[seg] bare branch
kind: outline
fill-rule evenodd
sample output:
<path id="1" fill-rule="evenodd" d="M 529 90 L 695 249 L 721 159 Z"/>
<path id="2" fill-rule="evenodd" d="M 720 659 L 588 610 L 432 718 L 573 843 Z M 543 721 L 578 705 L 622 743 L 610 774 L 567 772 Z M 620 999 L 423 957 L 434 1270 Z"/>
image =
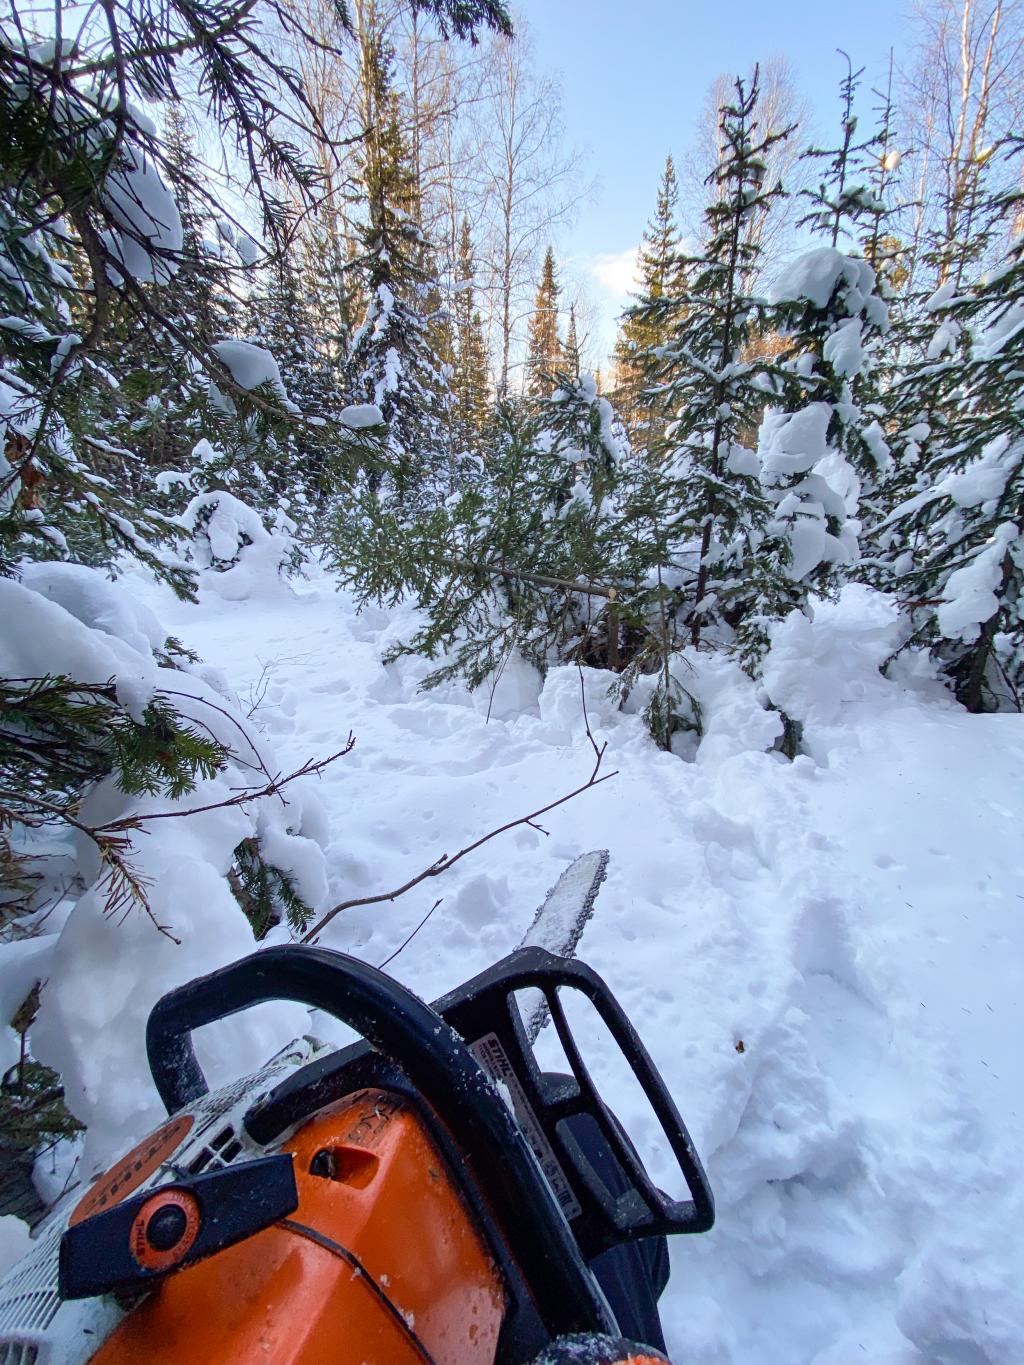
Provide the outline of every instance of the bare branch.
<path id="1" fill-rule="evenodd" d="M 610 773 L 599 774 L 607 747 L 607 741 L 598 747 L 589 725 L 584 698 L 584 714 L 587 736 L 595 756 L 594 766 L 586 782 L 534 811 L 516 818 L 484 834 L 451 856 L 443 854 L 431 864 L 398 888 L 384 893 L 343 901 L 325 913 L 313 928 L 304 935 L 301 942 L 312 943 L 334 918 L 346 910 L 360 906 L 393 901 L 426 880 L 441 875 L 471 853 L 498 836 L 520 826 L 529 826 L 546 834 L 542 827 L 536 824 L 539 817 L 617 775 L 617 770 Z"/>
<path id="2" fill-rule="evenodd" d="M 141 829 L 145 824 L 158 820 L 180 818 L 219 809 L 241 806 L 261 798 L 280 794 L 281 789 L 299 778 L 318 774 L 328 766 L 351 751 L 356 741 L 350 731 L 345 747 L 326 758 L 318 760 L 310 760 L 288 775 L 273 777 L 262 787 L 243 789 L 231 797 L 196 807 L 125 816 L 94 827 L 96 831 L 106 834 L 117 831 Z"/>

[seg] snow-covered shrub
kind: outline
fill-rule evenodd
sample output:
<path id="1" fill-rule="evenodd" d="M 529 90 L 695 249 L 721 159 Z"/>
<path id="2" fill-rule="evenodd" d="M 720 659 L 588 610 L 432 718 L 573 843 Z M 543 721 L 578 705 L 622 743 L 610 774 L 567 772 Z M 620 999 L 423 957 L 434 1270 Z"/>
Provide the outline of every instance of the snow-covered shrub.
<path id="1" fill-rule="evenodd" d="M 197 494 L 189 503 L 180 520 L 190 537 L 189 556 L 200 570 L 213 570 L 217 577 L 210 575 L 203 580 L 225 598 L 241 600 L 277 584 L 282 576 L 299 571 L 303 560 L 302 550 L 295 538 L 296 525 L 281 508 L 269 515 L 274 529 L 268 530 L 260 514 L 231 493 L 221 490 Z"/>
<path id="2" fill-rule="evenodd" d="M 254 934 L 285 937 L 325 900 L 324 824 L 317 799 L 297 781 L 289 785 L 287 804 L 275 792 L 279 766 L 234 699 L 217 690 L 210 675 L 164 633 L 154 615 L 93 569 L 63 564 L 27 566 L 24 583 L 0 579 L 0 674 L 5 678 L 0 699 L 0 825 L 9 831 L 9 855 L 24 872 L 25 889 L 17 905 L 17 935 L 33 943 L 32 961 L 0 951 L 0 995 L 21 997 L 42 980 L 39 1011 L 27 1034 L 33 1059 L 60 1071 L 69 1107 L 88 1127 L 87 1162 L 102 1161 L 159 1116 L 147 1079 L 143 1039 L 148 1011 L 164 991 L 254 949 Z M 217 1032 L 205 1056 L 216 1072 L 256 1063 L 302 1028 L 295 1011 L 281 1007 Z M 9 1045 L 8 1017 L 0 1021 L 0 1033 Z"/>

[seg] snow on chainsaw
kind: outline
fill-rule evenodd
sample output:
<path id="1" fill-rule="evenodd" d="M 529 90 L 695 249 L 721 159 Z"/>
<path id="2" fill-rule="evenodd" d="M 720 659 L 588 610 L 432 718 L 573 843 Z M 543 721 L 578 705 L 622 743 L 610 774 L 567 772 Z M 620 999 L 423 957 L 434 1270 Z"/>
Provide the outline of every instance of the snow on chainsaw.
<path id="1" fill-rule="evenodd" d="M 171 992 L 154 1006 L 146 1032 L 150 1069 L 170 1119 L 82 1192 L 77 1190 L 49 1215 L 28 1255 L 0 1283 L 0 1360 L 21 1365 L 119 1365 L 143 1361 L 284 1365 L 593 1365 L 664 1360 L 657 1300 L 668 1279 L 667 1234 L 704 1231 L 714 1223 L 714 1201 L 683 1121 L 634 1029 L 600 977 L 572 958 L 605 872 L 608 854 L 595 851 L 565 869 L 517 951 L 431 1006 L 375 968 L 344 954 L 311 947 L 270 947 Z M 304 1039 L 283 1051 L 258 1072 L 211 1094 L 192 1048 L 193 1030 L 275 998 L 329 1012 L 365 1040 L 336 1051 Z M 675 1201 L 658 1189 L 596 1088 L 569 1022 L 569 1000 L 587 999 L 642 1086 L 686 1183 L 689 1198 Z M 572 1074 L 542 1071 L 531 1046 L 549 1019 Z"/>

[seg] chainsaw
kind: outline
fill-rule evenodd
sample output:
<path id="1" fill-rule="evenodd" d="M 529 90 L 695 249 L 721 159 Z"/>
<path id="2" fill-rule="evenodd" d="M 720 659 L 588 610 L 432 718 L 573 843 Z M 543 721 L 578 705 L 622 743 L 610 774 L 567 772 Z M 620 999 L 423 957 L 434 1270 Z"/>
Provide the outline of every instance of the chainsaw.
<path id="1" fill-rule="evenodd" d="M 365 961 L 318 947 L 269 947 L 168 993 L 151 1010 L 146 1039 L 150 1069 L 169 1119 L 89 1186 L 61 1202 L 39 1230 L 32 1251 L 0 1283 L 0 1361 L 5 1365 L 123 1365 L 142 1361 L 283 1365 L 595 1365 L 666 1359 L 657 1300 L 668 1279 L 667 1234 L 704 1232 L 714 1223 L 713 1196 L 687 1130 L 659 1074 L 622 1009 L 598 974 L 570 956 L 590 912 L 608 855 L 591 853 L 571 866 L 551 894 L 520 949 L 432 1005 Z M 293 1001 L 327 1013 L 355 1030 L 362 1040 L 336 1050 L 302 1039 L 256 1073 L 211 1093 L 193 1049 L 193 1031 L 272 999 Z M 628 1137 L 597 1090 L 570 1022 L 573 999 L 591 1005 L 640 1084 L 685 1181 L 689 1198 L 675 1201 L 655 1186 Z M 533 1047 L 542 1027 L 554 1028 L 569 1074 L 543 1070 Z"/>

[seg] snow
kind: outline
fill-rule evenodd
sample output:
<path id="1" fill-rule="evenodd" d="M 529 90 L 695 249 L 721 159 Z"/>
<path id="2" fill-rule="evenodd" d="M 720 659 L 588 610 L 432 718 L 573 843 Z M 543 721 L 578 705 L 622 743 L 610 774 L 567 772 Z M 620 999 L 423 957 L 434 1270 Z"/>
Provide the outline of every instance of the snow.
<path id="1" fill-rule="evenodd" d="M 202 584 L 209 591 L 229 600 L 242 600 L 259 593 L 270 594 L 287 591 L 281 579 L 282 570 L 287 563 L 294 543 L 286 528 L 287 518 L 279 519 L 281 529 L 268 532 L 259 513 L 228 491 L 218 490 L 199 494 L 192 498 L 179 520 L 192 537 L 190 558 L 203 573 Z"/>
<path id="2" fill-rule="evenodd" d="M 767 475 L 772 476 L 807 472 L 825 456 L 827 431 L 832 415 L 832 406 L 824 402 L 812 402 L 795 413 L 767 412 L 763 423 L 760 449 L 763 472 Z"/>
<path id="3" fill-rule="evenodd" d="M 959 324 L 952 318 L 945 318 L 940 323 L 928 343 L 926 354 L 929 360 L 936 360 L 946 354 L 954 354 L 961 331 Z"/>
<path id="4" fill-rule="evenodd" d="M 157 683 L 157 667 L 148 649 L 143 653 L 111 631 L 95 629 L 77 619 L 73 611 L 22 584 L 0 578 L 0 617 L 6 627 L 0 639 L 0 675 L 10 677 L 66 676 L 86 683 L 103 684 L 116 677 L 117 698 L 126 705 L 133 716 L 140 719 Z M 82 593 L 78 600 L 90 615 L 95 607 Z M 98 597 L 103 577 L 96 573 Z M 118 624 L 123 627 L 127 609 Z M 69 593 L 68 608 L 74 604 Z"/>
<path id="5" fill-rule="evenodd" d="M 1004 434 L 991 441 L 982 452 L 981 456 L 961 471 L 949 475 L 937 485 L 936 494 L 947 494 L 957 506 L 968 508 L 999 499 L 1004 492 L 1014 464 L 1011 451 L 1011 462 L 1007 463 L 1002 458 L 1006 453 L 1010 444 L 1008 436 Z"/>
<path id="6" fill-rule="evenodd" d="M 22 583 L 63 607 L 82 623 L 121 641 L 144 656 L 164 645 L 167 635 L 152 610 L 144 603 L 122 592 L 92 569 L 76 564 L 48 562 L 24 564 L 19 572 Z"/>
<path id="7" fill-rule="evenodd" d="M 835 327 L 824 343 L 823 359 L 830 364 L 837 375 L 846 378 L 859 374 L 864 360 L 864 347 L 862 339 L 862 324 L 860 318 L 851 318 Z"/>
<path id="8" fill-rule="evenodd" d="M 264 253 L 264 249 L 258 241 L 243 232 L 239 232 L 236 236 L 233 243 L 237 254 L 243 265 L 249 267 L 254 266 Z"/>
<path id="9" fill-rule="evenodd" d="M 818 762 L 827 763 L 832 734 L 850 703 L 880 704 L 892 695 L 892 686 L 878 671 L 904 640 L 899 612 L 895 599 L 859 585 L 847 585 L 835 602 L 819 601 L 814 604 L 813 620 L 796 610 L 773 628 L 772 646 L 763 671 L 764 687 L 772 703 L 807 729 L 805 742 Z"/>
<path id="10" fill-rule="evenodd" d="M 943 601 L 936 612 L 939 627 L 946 638 L 973 641 L 978 637 L 981 625 L 995 614 L 999 606 L 996 591 L 1002 580 L 1004 563 L 1008 547 L 1019 538 L 1019 533 L 1013 524 L 1002 524 L 988 543 L 965 565 L 951 573 L 942 591 Z"/>
<path id="11" fill-rule="evenodd" d="M 846 1365 L 861 1358 L 896 1365 L 1017 1365 L 1024 1345 L 1022 1125 L 1018 1008 L 1024 992 L 1024 873 L 1018 839 L 1024 778 L 1024 717 L 967 715 L 935 681 L 923 654 L 905 656 L 891 681 L 878 670 L 905 636 L 896 602 L 865 587 L 852 587 L 775 626 L 762 691 L 727 658 L 686 650 L 672 662 L 678 681 L 698 700 L 706 731 L 682 760 L 655 747 L 641 721 L 642 684 L 620 712 L 600 671 L 583 670 L 587 717 L 613 779 L 545 815 L 542 831 L 521 825 L 408 896 L 338 915 L 320 941 L 378 964 L 396 950 L 439 896 L 443 903 L 388 969 L 429 1000 L 511 951 L 568 862 L 583 851 L 609 848 L 609 872 L 578 950 L 612 985 L 661 1069 L 705 1161 L 719 1203 L 716 1230 L 672 1245 L 673 1277 L 661 1305 L 672 1358 L 730 1365 Z M 315 574 L 293 592 L 229 601 L 202 589 L 200 607 L 178 602 L 139 575 L 130 586 L 169 631 L 227 674 L 242 694 L 265 672 L 266 691 L 251 732 L 283 770 L 338 747 L 352 728 L 357 747 L 316 783 L 320 808 L 296 820 L 290 865 L 311 876 L 326 904 L 392 889 L 445 853 L 583 783 L 593 766 L 576 668 L 554 668 L 544 680 L 518 657 L 509 661 L 490 707 L 454 682 L 425 695 L 417 686 L 433 664 L 410 657 L 384 667 L 381 654 L 414 626 L 409 609 L 354 611 L 349 597 Z M 105 921 L 91 890 L 52 935 L 49 999 L 32 1041 L 69 1070 L 71 1103 L 89 1117 L 92 1160 L 127 1145 L 157 1120 L 141 1044 L 146 1011 L 163 989 L 252 949 L 251 937 L 219 874 L 246 820 L 238 810 L 177 822 L 172 844 L 145 841 L 144 869 L 159 892 L 158 912 L 184 940 L 178 949 L 140 917 Z M 208 1029 L 203 1059 L 219 1080 L 259 1062 L 310 1024 L 285 1006 Z M 651 1119 L 627 1085 L 612 1079 L 606 1095 L 661 1184 L 673 1191 L 672 1171 Z M 806 752 L 791 763 L 773 749 L 781 722 L 769 701 L 802 725 Z M 322 862 L 300 870 L 325 811 L 332 835 Z M 583 1040 L 596 1080 L 616 1074 L 603 1042 Z M 103 649 L 129 648 L 104 634 Z M 40 598 L 39 613 L 65 610 Z"/>
<path id="12" fill-rule="evenodd" d="M 374 404 L 354 404 L 345 407 L 340 414 L 340 420 L 343 425 L 356 430 L 382 425 L 385 419 L 379 407 Z"/>
<path id="13" fill-rule="evenodd" d="M 239 340 L 222 340 L 214 343 L 211 348 L 230 373 L 233 380 L 243 390 L 254 390 L 266 385 L 279 398 L 285 410 L 296 413 L 300 410 L 290 401 L 282 379 L 278 363 L 270 351 L 252 343 Z M 222 407 L 230 404 L 229 411 L 233 411 L 231 400 L 222 395 L 212 386 L 214 397 Z"/>
<path id="14" fill-rule="evenodd" d="M 8 1019 L 36 978 L 47 982 L 30 1039 L 34 1057 L 60 1071 L 69 1105 L 88 1126 L 81 1164 L 87 1175 L 101 1168 L 136 1135 L 160 1121 L 160 1105 L 148 1084 L 138 1084 L 145 1071 L 145 1022 L 152 1005 L 167 989 L 253 950 L 252 933 L 225 880 L 236 846 L 253 837 L 269 863 L 290 874 L 311 905 L 321 909 L 328 893 L 323 853 L 324 821 L 314 794 L 297 782 L 280 795 L 147 824 L 131 862 L 146 887 L 153 918 L 139 907 L 108 914 L 105 866 L 94 843 L 81 834 L 77 860 L 83 886 L 47 917 L 43 936 L 0 946 L 0 1001 Z M 125 580 L 109 584 L 100 572 L 80 566 L 25 566 L 25 583 L 0 579 L 0 615 L 6 627 L 0 643 L 0 670 L 9 678 L 61 674 L 86 683 L 117 679 L 117 695 L 138 719 L 157 691 L 198 731 L 210 735 L 231 752 L 224 768 L 176 801 L 166 795 L 126 797 L 109 776 L 90 789 L 75 814 L 87 828 L 120 818 L 216 805 L 284 770 L 269 745 L 247 725 L 240 705 L 211 686 L 212 670 L 159 667 L 151 650 L 171 633 Z M 301 1033 L 306 1016 L 292 1006 L 268 1006 L 200 1041 L 201 1056 L 223 1081 L 242 1063 L 249 1069 L 265 1061 L 281 1032 Z M 0 1048 L 9 1058 L 13 1037 L 5 1029 Z M 167 926 L 174 938 L 159 933 L 157 924 Z"/>
<path id="15" fill-rule="evenodd" d="M 31 1242 L 28 1225 L 18 1218 L 11 1216 L 0 1217 L 0 1275 L 4 1274 L 20 1260 L 30 1248 Z"/>
<path id="16" fill-rule="evenodd" d="M 872 292 L 874 279 L 873 272 L 867 262 L 848 256 L 832 247 L 818 247 L 803 253 L 782 270 L 771 288 L 769 297 L 772 304 L 807 299 L 818 309 L 826 308 L 839 283 L 845 281 L 861 290 L 865 298 Z"/>
<path id="17" fill-rule="evenodd" d="M 983 331 L 975 341 L 972 354 L 979 360 L 986 361 L 998 358 L 1011 341 L 1015 339 L 1024 327 L 1024 304 L 1016 303 L 1003 309 L 999 314 Z"/>
<path id="18" fill-rule="evenodd" d="M 128 143 L 124 148 L 125 165 L 114 170 L 105 181 L 102 195 L 105 205 L 121 230 L 102 233 L 103 241 L 123 272 L 139 282 L 167 283 L 176 273 L 178 265 L 172 253 L 180 252 L 183 242 L 182 222 L 173 195 L 161 178 L 155 166 L 138 147 Z"/>

